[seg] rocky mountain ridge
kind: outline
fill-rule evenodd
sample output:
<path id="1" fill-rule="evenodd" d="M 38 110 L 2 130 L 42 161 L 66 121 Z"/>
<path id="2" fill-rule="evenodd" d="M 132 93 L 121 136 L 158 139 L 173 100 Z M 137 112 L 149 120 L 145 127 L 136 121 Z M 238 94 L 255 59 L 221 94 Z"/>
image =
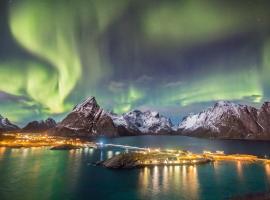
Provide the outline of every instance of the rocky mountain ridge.
<path id="1" fill-rule="evenodd" d="M 84 136 L 123 136 L 132 135 L 155 134 L 168 134 L 172 132 L 172 124 L 170 120 L 161 115 L 157 112 L 153 112 L 149 111 L 144 112 L 137 110 L 132 111 L 128 113 L 120 115 L 113 114 L 106 111 L 100 107 L 94 97 L 89 97 L 84 101 L 76 106 L 74 108 L 56 127 L 53 132 L 61 135 L 65 134 L 69 135 Z"/>
<path id="2" fill-rule="evenodd" d="M 112 114 L 110 115 L 112 119 L 115 126 L 117 127 L 120 132 L 120 136 L 122 134 L 120 130 L 122 129 L 129 132 L 134 134 L 135 135 L 139 133 L 143 135 L 144 134 L 151 134 L 155 135 L 166 134 L 170 134 L 172 131 L 172 126 L 171 120 L 167 118 L 154 111 L 145 111 L 143 112 L 138 110 L 135 110 L 119 115 Z"/>
<path id="3" fill-rule="evenodd" d="M 55 127 L 57 124 L 54 119 L 50 118 L 47 118 L 49 119 L 38 121 L 33 121 L 28 123 L 25 127 L 21 129 L 21 132 L 36 133 L 44 132 Z"/>
<path id="4" fill-rule="evenodd" d="M 227 101 L 219 101 L 214 106 L 196 114 L 191 114 L 182 120 L 177 127 L 173 126 L 169 118 L 167 118 L 154 111 L 143 111 L 135 110 L 119 115 L 108 112 L 101 108 L 94 97 L 90 97 L 81 103 L 75 106 L 73 110 L 58 124 L 52 119 L 48 119 L 44 121 L 34 121 L 27 124 L 20 132 L 27 132 L 36 133 L 47 131 L 52 134 L 66 136 L 87 137 L 106 136 L 113 137 L 118 136 L 145 135 L 149 134 L 154 135 L 173 134 L 199 137 L 228 139 L 242 139 L 265 140 L 270 140 L 270 102 L 266 102 L 258 109 L 251 106 L 237 104 Z M 0 132 L 19 130 L 19 127 L 13 124 L 6 118 L 0 117 Z"/>
<path id="5" fill-rule="evenodd" d="M 1 114 L 0 116 L 0 133 L 4 132 L 13 131 L 19 130 L 20 128 L 12 123 L 6 118 L 4 118 Z"/>
<path id="6" fill-rule="evenodd" d="M 183 119 L 178 126 L 178 130 L 181 134 L 190 136 L 209 137 L 213 138 L 236 139 L 270 139 L 270 102 L 266 102 L 258 109 L 254 107 L 245 105 L 235 104 L 228 101 L 221 101 L 216 103 L 213 107 L 208 108 L 208 109 L 197 114 L 191 114 Z"/>
<path id="7" fill-rule="evenodd" d="M 118 136 L 116 127 L 115 127 L 111 118 L 109 114 L 98 105 L 94 97 L 90 97 L 81 103 L 75 106 L 73 110 L 59 123 L 57 125 L 53 130 L 53 134 L 69 136 L 103 136 L 101 135 L 108 136 Z"/>

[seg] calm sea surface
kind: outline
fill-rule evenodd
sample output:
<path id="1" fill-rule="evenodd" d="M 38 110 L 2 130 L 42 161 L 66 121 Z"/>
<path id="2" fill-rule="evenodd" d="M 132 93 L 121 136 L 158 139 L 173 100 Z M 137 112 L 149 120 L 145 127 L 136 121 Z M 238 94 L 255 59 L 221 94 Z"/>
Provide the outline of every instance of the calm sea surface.
<path id="1" fill-rule="evenodd" d="M 162 200 L 185 199 L 189 200 L 196 199 L 207 199 L 220 200 L 252 193 L 268 192 L 270 187 L 270 165 L 258 164 L 252 164 L 236 162 L 220 162 L 197 166 L 180 166 L 160 167 L 125 170 L 113 170 L 91 165 L 92 162 L 103 160 L 123 150 L 114 148 L 100 150 L 86 149 L 82 150 L 60 151 L 52 151 L 45 148 L 13 149 L 0 148 L 0 200 L 47 200 L 51 199 L 56 200 L 86 199 L 99 200 L 97 199 L 116 200 L 123 199 L 128 200 L 147 199 Z M 261 156 L 270 154 L 270 142 L 264 142 L 236 141 L 222 140 L 211 140 L 185 137 L 183 136 L 142 136 L 138 137 L 126 137 L 110 139 L 100 139 L 105 143 L 110 143 L 132 145 L 142 147 L 180 148 L 196 152 L 200 152 L 203 150 L 223 150 L 227 153 L 246 153 Z"/>

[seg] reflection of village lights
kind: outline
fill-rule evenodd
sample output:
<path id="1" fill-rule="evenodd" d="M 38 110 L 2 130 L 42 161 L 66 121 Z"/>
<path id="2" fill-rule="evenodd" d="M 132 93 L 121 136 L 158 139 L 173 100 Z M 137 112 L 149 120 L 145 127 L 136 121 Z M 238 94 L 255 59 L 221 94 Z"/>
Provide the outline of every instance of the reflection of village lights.
<path id="1" fill-rule="evenodd" d="M 237 168 L 239 168 L 240 170 L 241 166 L 241 162 L 239 161 L 237 161 Z"/>
<path id="2" fill-rule="evenodd" d="M 28 148 L 24 148 L 22 151 L 22 156 L 25 157 L 26 157 L 29 151 L 29 149 Z"/>
<path id="3" fill-rule="evenodd" d="M 215 170 L 218 169 L 218 161 L 214 161 L 213 164 Z"/>
<path id="4" fill-rule="evenodd" d="M 237 161 L 237 172 L 239 177 L 242 178 L 243 178 L 243 174 L 242 163 L 241 161 Z"/>
<path id="5" fill-rule="evenodd" d="M 160 187 L 159 182 L 159 171 L 157 166 L 154 167 L 153 176 L 152 182 L 153 180 L 152 185 L 153 183 L 153 190 L 154 192 L 158 192 L 159 190 L 159 185 Z"/>
<path id="6" fill-rule="evenodd" d="M 265 172 L 269 183 L 270 181 L 270 164 L 268 163 L 266 164 L 265 165 Z"/>
<path id="7" fill-rule="evenodd" d="M 170 185 L 169 184 L 169 180 L 168 167 L 166 166 L 164 166 L 162 173 L 163 174 L 162 178 L 162 182 L 163 190 L 164 192 L 168 191 Z"/>
<path id="8" fill-rule="evenodd" d="M 5 147 L 0 147 L 0 156 L 1 156 L 5 153 L 6 149 Z"/>
<path id="9" fill-rule="evenodd" d="M 183 169 L 182 173 L 183 177 L 185 177 L 187 172 L 186 171 L 186 167 L 187 166 L 183 165 Z"/>

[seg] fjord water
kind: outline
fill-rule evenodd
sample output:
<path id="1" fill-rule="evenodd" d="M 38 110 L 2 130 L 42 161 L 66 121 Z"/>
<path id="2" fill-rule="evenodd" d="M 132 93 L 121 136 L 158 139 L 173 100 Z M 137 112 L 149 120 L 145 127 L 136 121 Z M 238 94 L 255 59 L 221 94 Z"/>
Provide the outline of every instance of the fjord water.
<path id="1" fill-rule="evenodd" d="M 189 200 L 196 199 L 211 199 L 216 200 L 229 199 L 236 196 L 240 196 L 251 193 L 255 193 L 268 192 L 270 185 L 270 165 L 254 163 L 228 162 L 217 162 L 210 164 L 195 166 L 173 166 L 135 169 L 127 170 L 112 170 L 97 166 L 94 166 L 90 163 L 105 159 L 118 153 L 123 150 L 114 148 L 110 149 L 91 149 L 64 151 L 52 151 L 45 148 L 14 149 L 0 148 L 0 200 L 10 199 L 15 200 L 19 199 L 28 200 L 37 199 L 41 200 L 76 199 L 104 199 L 109 200 L 118 199 L 154 199 L 158 200 L 169 199 L 185 199 Z M 123 144 L 144 147 L 179 148 L 190 150 L 194 152 L 200 152 L 203 150 L 223 150 L 227 153 L 247 153 L 262 156 L 270 152 L 270 143 L 266 142 L 219 140 L 213 140 L 193 138 L 181 136 L 141 136 L 139 137 L 127 137 L 108 139 L 99 139 L 105 143 Z"/>

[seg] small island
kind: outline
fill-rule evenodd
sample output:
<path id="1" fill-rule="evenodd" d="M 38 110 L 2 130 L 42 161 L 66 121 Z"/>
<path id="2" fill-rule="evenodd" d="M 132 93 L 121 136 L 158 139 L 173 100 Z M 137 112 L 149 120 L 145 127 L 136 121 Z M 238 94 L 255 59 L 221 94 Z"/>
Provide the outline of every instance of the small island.
<path id="1" fill-rule="evenodd" d="M 256 156 L 252 155 L 240 154 L 230 154 L 226 155 L 223 151 L 218 151 L 214 152 L 206 151 L 200 154 L 196 154 L 188 151 L 178 150 L 167 150 L 153 149 L 149 149 L 146 151 L 134 151 L 127 153 L 122 153 L 106 160 L 102 161 L 96 164 L 103 166 L 107 168 L 118 169 L 123 169 L 143 167 L 163 166 L 188 165 L 198 165 L 205 164 L 216 161 L 226 161 L 249 162 L 261 162 L 267 164 L 270 162 L 268 159 L 260 158 Z"/>

